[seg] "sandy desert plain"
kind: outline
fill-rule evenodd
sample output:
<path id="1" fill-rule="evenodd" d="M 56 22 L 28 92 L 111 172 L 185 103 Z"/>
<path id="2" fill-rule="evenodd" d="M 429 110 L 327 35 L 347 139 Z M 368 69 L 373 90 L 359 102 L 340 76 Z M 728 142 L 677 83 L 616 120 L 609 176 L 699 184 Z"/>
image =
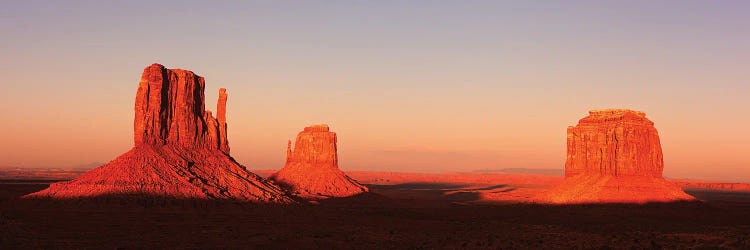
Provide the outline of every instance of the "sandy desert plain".
<path id="1" fill-rule="evenodd" d="M 432 174 L 354 171 L 347 174 L 368 187 L 370 192 L 351 197 L 324 200 L 316 204 L 285 206 L 258 206 L 229 202 L 192 200 L 172 201 L 163 199 L 125 203 L 118 201 L 99 202 L 69 201 L 63 204 L 35 203 L 17 199 L 23 195 L 49 187 L 49 180 L 5 180 L 0 183 L 0 243 L 5 249 L 34 248 L 142 249 L 147 248 L 196 249 L 214 248 L 297 249 L 322 248 L 389 249 L 395 248 L 430 249 L 440 248 L 465 249 L 548 248 L 675 249 L 708 248 L 747 249 L 750 245 L 750 192 L 706 188 L 705 186 L 685 191 L 701 200 L 693 202 L 634 204 L 539 205 L 523 202 L 535 194 L 543 191 L 562 181 L 562 176 L 508 174 Z M 270 175 L 274 170 L 254 171 L 261 175 Z"/>

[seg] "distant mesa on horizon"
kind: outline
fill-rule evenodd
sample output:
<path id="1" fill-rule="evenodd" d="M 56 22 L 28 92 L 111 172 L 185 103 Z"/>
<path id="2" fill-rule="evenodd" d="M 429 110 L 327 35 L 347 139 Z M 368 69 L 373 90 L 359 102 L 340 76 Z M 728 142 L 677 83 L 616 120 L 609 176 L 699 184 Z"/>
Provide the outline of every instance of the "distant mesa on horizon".
<path id="1" fill-rule="evenodd" d="M 538 201 L 544 203 L 632 203 L 665 202 L 695 199 L 687 194 L 677 185 L 663 178 L 664 161 L 658 133 L 653 122 L 647 119 L 644 112 L 622 109 L 591 110 L 588 116 L 580 119 L 578 125 L 567 128 L 567 157 L 565 165 L 565 180 L 559 185 L 539 196 Z"/>
<path id="2" fill-rule="evenodd" d="M 144 69 L 135 98 L 134 147 L 110 162 L 92 170 L 71 181 L 54 183 L 47 189 L 25 196 L 25 198 L 72 199 L 102 196 L 142 196 L 188 199 L 212 199 L 264 203 L 295 203 L 294 199 L 279 187 L 252 173 L 229 156 L 230 151 L 227 136 L 226 110 L 227 94 L 226 89 L 220 89 L 216 117 L 209 111 L 205 110 L 204 78 L 188 70 L 178 69 L 168 69 L 159 64 L 152 64 Z"/>
<path id="3" fill-rule="evenodd" d="M 564 171 L 560 169 L 546 169 L 524 168 L 502 168 L 500 169 L 480 169 L 472 171 L 470 173 L 487 174 L 526 174 L 539 175 L 562 176 L 564 173 Z"/>
<path id="4" fill-rule="evenodd" d="M 283 187 L 290 189 L 299 196 L 310 199 L 322 199 L 334 197 L 346 197 L 370 191 L 369 189 L 348 176 L 338 168 L 337 141 L 336 133 L 330 131 L 328 125 L 320 124 L 306 127 L 297 136 L 292 150 L 292 141 L 288 141 L 286 165 L 281 169 L 269 177 Z"/>

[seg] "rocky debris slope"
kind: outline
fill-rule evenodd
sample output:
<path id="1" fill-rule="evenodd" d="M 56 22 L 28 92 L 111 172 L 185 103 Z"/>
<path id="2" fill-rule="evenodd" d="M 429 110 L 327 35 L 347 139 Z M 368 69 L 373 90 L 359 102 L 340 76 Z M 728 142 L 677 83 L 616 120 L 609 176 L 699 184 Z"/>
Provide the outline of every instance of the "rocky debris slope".
<path id="1" fill-rule="evenodd" d="M 216 119 L 204 107 L 204 78 L 188 70 L 176 69 L 168 69 L 158 64 L 154 64 L 144 69 L 135 100 L 134 145 L 132 149 L 106 164 L 90 171 L 75 180 L 51 184 L 50 188 L 25 196 L 29 198 L 69 199 L 102 196 L 150 196 L 187 199 L 216 199 L 266 203 L 290 203 L 295 202 L 281 188 L 248 171 L 245 167 L 236 162 L 229 154 L 226 125 L 226 90 L 220 90 Z"/>
<path id="2" fill-rule="evenodd" d="M 577 126 L 569 127 L 567 131 L 567 157 L 565 165 L 565 181 L 551 190 L 541 195 L 538 200 L 547 203 L 630 203 L 663 202 L 695 199 L 683 192 L 679 186 L 662 178 L 664 163 L 658 133 L 652 121 L 646 118 L 645 113 L 636 111 L 619 109 L 590 111 L 588 116 L 580 120 Z"/>
<path id="3" fill-rule="evenodd" d="M 312 199 L 335 197 L 346 197 L 369 191 L 366 187 L 349 177 L 338 168 L 337 138 L 335 133 L 330 131 L 328 125 L 315 125 L 306 128 L 298 134 L 295 143 L 294 150 L 292 150 L 291 140 L 288 144 L 286 166 L 274 174 L 270 178 L 283 186 L 288 188 L 302 197 Z"/>

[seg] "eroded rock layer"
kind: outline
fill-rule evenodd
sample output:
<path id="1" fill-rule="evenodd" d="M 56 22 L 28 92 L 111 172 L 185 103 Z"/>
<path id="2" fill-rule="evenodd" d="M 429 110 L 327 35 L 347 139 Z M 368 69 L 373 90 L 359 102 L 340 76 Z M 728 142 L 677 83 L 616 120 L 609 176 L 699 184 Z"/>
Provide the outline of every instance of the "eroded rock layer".
<path id="1" fill-rule="evenodd" d="M 52 184 L 49 188 L 25 197 L 33 198 L 69 199 L 113 195 L 133 195 L 191 199 L 222 199 L 266 203 L 290 203 L 295 202 L 281 188 L 252 173 L 229 156 L 229 147 L 227 139 L 226 110 L 227 95 L 225 89 L 220 89 L 216 119 L 211 112 L 204 109 L 204 79 L 190 71 L 178 69 L 168 69 L 158 64 L 154 64 L 144 69 L 135 100 L 134 145 L 132 149 L 106 164 L 90 171 L 74 180 Z"/>
<path id="2" fill-rule="evenodd" d="M 297 135 L 293 151 L 290 140 L 287 149 L 287 158 L 286 165 L 281 170 L 274 174 L 270 178 L 301 196 L 307 198 L 346 197 L 369 191 L 366 187 L 349 177 L 338 168 L 337 145 L 336 133 L 330 131 L 328 125 L 315 125 L 306 128 Z"/>
<path id="3" fill-rule="evenodd" d="M 577 126 L 568 127 L 567 136 L 567 156 L 565 168 L 565 175 L 569 177 L 584 174 L 590 175 L 594 174 L 618 176 L 641 176 L 662 177 L 663 167 L 663 157 L 658 133 L 654 126 L 654 123 L 645 117 L 645 113 L 628 110 L 598 110 L 590 111 L 590 115 L 580 120 Z"/>
<path id="4" fill-rule="evenodd" d="M 567 157 L 565 165 L 565 182 L 540 196 L 539 201 L 555 203 L 630 203 L 663 202 L 695 199 L 685 193 L 675 184 L 664 179 L 662 175 L 664 166 L 659 136 L 653 122 L 646 118 L 645 113 L 636 111 L 620 109 L 590 111 L 588 116 L 580 120 L 577 126 L 569 127 L 567 131 Z"/>
<path id="5" fill-rule="evenodd" d="M 217 110 L 217 120 L 210 111 L 205 110 L 204 97 L 205 80 L 191 71 L 180 69 L 166 69 L 163 65 L 154 64 L 144 69 L 137 92 L 135 102 L 134 137 L 135 145 L 147 144 L 156 146 L 169 145 L 187 148 L 196 148 L 219 149 L 229 154 L 226 130 L 226 103 L 227 97 L 225 89 L 220 89 Z M 223 124 L 223 129 L 219 126 Z"/>

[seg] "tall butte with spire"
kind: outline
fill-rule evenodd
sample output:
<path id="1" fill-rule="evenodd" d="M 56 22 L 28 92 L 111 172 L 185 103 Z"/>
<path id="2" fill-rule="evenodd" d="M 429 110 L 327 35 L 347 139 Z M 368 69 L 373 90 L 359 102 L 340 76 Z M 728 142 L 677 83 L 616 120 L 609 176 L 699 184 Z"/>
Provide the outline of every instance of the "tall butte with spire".
<path id="1" fill-rule="evenodd" d="M 675 184 L 662 177 L 664 167 L 663 156 L 658 133 L 653 122 L 649 120 L 643 112 L 623 109 L 591 110 L 588 116 L 580 120 L 577 126 L 567 127 L 567 157 L 565 165 L 565 180 L 558 186 L 538 197 L 538 201 L 544 203 L 631 203 L 664 202 L 694 199 Z"/>
<path id="2" fill-rule="evenodd" d="M 153 64 L 144 69 L 135 98 L 134 147 L 110 162 L 92 170 L 72 181 L 53 183 L 49 188 L 26 196 L 30 198 L 49 198 L 56 199 L 79 198 L 102 196 L 146 196 L 199 199 L 218 199 L 265 203 L 290 203 L 294 202 L 281 188 L 250 172 L 231 157 L 227 137 L 226 109 L 227 93 L 222 87 L 219 91 L 216 119 L 204 106 L 204 78 L 190 71 L 181 69 L 168 69 L 159 64 Z"/>
<path id="3" fill-rule="evenodd" d="M 348 176 L 338 168 L 337 143 L 336 133 L 330 131 L 327 124 L 305 127 L 297 136 L 293 150 L 291 141 L 288 142 L 286 164 L 281 170 L 274 174 L 270 178 L 303 198 L 314 199 L 323 199 L 333 197 L 347 197 L 369 191 L 367 188 Z"/>

